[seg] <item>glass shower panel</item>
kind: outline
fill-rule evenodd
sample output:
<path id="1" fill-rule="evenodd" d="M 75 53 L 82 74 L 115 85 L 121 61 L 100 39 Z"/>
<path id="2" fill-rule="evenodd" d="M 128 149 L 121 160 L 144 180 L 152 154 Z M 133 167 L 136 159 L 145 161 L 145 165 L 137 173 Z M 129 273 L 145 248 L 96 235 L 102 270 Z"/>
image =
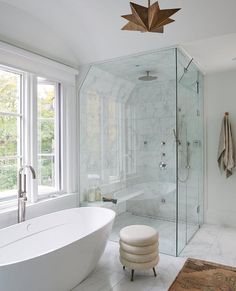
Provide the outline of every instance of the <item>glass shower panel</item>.
<path id="1" fill-rule="evenodd" d="M 127 188 L 130 193 L 138 193 L 126 201 L 126 215 L 130 215 L 126 221 L 126 225 L 138 223 L 150 225 L 156 229 L 160 235 L 160 248 L 161 252 L 175 255 L 176 249 L 176 176 L 176 145 L 174 140 L 173 129 L 175 126 L 175 109 L 176 105 L 175 100 L 176 93 L 175 70 L 175 53 L 173 49 L 168 51 L 156 53 L 149 57 L 145 55 L 145 62 L 146 70 L 150 69 L 153 75 L 157 76 L 158 80 L 144 82 L 137 79 L 136 84 L 126 104 L 127 113 L 126 118 L 126 130 L 127 134 L 126 141 L 126 174 Z M 138 75 L 142 75 L 143 70 L 138 68 Z"/>
<path id="2" fill-rule="evenodd" d="M 179 254 L 181 250 L 185 247 L 186 243 L 187 231 L 186 227 L 187 219 L 187 209 L 186 205 L 187 197 L 187 191 L 186 182 L 188 178 L 189 174 L 189 170 L 187 164 L 187 152 L 188 148 L 187 139 L 187 131 L 186 112 L 187 108 L 186 104 L 188 93 L 188 89 L 182 84 L 185 79 L 185 66 L 187 66 L 187 59 L 176 49 L 177 65 L 177 102 L 176 113 L 177 117 L 176 132 L 177 156 L 177 194 L 177 214 L 178 218 L 177 225 L 177 253 Z"/>
<path id="3" fill-rule="evenodd" d="M 198 217 L 200 226 L 203 225 L 204 213 L 204 77 L 203 75 L 199 70 L 198 75 L 199 80 L 198 87 L 198 92 L 199 96 L 198 101 L 198 106 L 200 115 L 198 121 L 198 133 L 200 144 L 199 142 L 198 161 L 198 168 L 197 166 L 198 172 L 198 183 L 199 193 L 198 197 L 199 201 L 198 205 L 199 205 Z"/>
<path id="4" fill-rule="evenodd" d="M 124 188 L 124 153 L 125 149 L 124 134 L 124 125 L 125 101 L 134 86 L 92 65 L 80 91 L 80 194 L 81 203 L 93 203 L 93 206 L 102 206 L 101 194 L 111 194 L 118 189 Z"/>
<path id="5" fill-rule="evenodd" d="M 80 118 L 81 122 L 80 135 L 80 142 L 81 146 L 80 153 L 80 197 L 82 206 L 94 206 L 111 207 L 116 210 L 117 214 L 110 240 L 119 241 L 119 232 L 122 227 L 132 224 L 145 224 L 153 227 L 160 233 L 160 252 L 176 255 L 176 145 L 173 132 L 176 124 L 176 73 L 175 48 L 158 52 L 125 58 L 92 66 L 80 90 Z M 102 197 L 116 199 L 118 204 L 113 204 L 95 200 L 93 193 L 98 187 L 101 191 Z M 146 71 L 150 71 L 150 75 L 155 77 L 150 80 Z"/>
<path id="6" fill-rule="evenodd" d="M 110 239 L 118 243 L 121 228 L 133 224 L 145 224 L 153 227 L 158 231 L 160 238 L 159 248 L 160 252 L 172 255 L 178 255 L 202 223 L 203 163 L 203 78 L 193 63 L 177 49 L 168 49 L 155 52 L 122 58 L 91 66 L 89 71 L 80 89 L 80 205 L 105 207 L 114 209 L 117 213 Z"/>
<path id="7" fill-rule="evenodd" d="M 178 50 L 178 79 L 177 83 L 178 89 L 177 100 L 177 109 L 178 153 L 178 252 L 179 254 L 198 229 L 200 224 L 199 216 L 202 209 L 201 208 L 200 202 L 202 195 L 202 175 L 203 169 L 202 158 L 203 136 L 202 132 L 203 108 L 202 95 L 200 91 L 202 86 L 202 79 L 196 65 Z"/>

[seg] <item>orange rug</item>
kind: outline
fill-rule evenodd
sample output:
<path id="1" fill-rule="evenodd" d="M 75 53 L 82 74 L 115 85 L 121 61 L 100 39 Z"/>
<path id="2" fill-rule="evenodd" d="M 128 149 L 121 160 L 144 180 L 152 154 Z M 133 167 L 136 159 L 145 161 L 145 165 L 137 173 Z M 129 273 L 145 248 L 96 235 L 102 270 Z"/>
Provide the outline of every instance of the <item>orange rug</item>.
<path id="1" fill-rule="evenodd" d="M 188 259 L 184 265 L 182 269 L 169 289 L 169 291 L 183 291 L 187 290 L 196 291 L 236 291 L 236 268 L 231 267 L 222 265 L 200 260 L 192 259 Z"/>

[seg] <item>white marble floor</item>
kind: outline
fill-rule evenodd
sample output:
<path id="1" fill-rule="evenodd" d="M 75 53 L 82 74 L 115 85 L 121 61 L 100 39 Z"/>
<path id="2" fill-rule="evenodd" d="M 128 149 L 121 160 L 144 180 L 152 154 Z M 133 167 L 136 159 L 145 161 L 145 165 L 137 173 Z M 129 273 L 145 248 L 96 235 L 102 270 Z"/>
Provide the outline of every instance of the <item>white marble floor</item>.
<path id="1" fill-rule="evenodd" d="M 215 262 L 236 267 L 236 228 L 223 227 L 210 225 L 204 225 L 195 235 L 188 245 L 186 246 L 181 254 L 182 257 L 191 257 Z"/>
<path id="2" fill-rule="evenodd" d="M 119 242 L 119 233 L 122 228 L 128 225 L 137 224 L 141 224 L 148 225 L 152 227 L 158 231 L 160 237 L 159 246 L 160 252 L 163 253 L 175 256 L 176 252 L 176 223 L 171 221 L 163 220 L 158 219 L 134 215 L 128 212 L 124 212 L 116 217 L 112 232 L 110 236 L 110 240 L 115 242 Z M 182 250 L 186 243 L 186 236 L 192 237 L 194 233 L 199 229 L 197 225 L 188 224 L 186 227 L 186 223 L 179 223 L 179 232 L 178 230 L 179 238 L 179 250 Z"/>
<path id="3" fill-rule="evenodd" d="M 193 238 L 189 244 L 178 258 L 162 254 L 160 256 L 160 261 L 157 267 L 157 277 L 154 277 L 152 271 L 140 272 L 137 271 L 134 278 L 134 282 L 130 282 L 130 274 L 128 270 L 123 271 L 122 267 L 119 261 L 119 245 L 115 242 L 109 241 L 105 251 L 97 266 L 90 276 L 75 288 L 72 291 L 167 291 L 169 287 L 181 269 L 187 257 L 198 258 L 236 267 L 236 229 L 208 225 L 204 225 Z"/>

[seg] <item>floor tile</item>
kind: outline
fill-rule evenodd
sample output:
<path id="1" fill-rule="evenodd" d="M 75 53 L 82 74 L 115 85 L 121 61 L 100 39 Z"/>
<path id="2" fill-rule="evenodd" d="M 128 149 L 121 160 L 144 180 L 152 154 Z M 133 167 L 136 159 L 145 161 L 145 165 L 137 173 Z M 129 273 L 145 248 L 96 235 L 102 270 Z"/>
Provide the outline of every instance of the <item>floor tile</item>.
<path id="1" fill-rule="evenodd" d="M 119 244 L 116 242 L 109 241 L 105 251 L 96 268 L 89 277 L 76 287 L 72 291 L 167 291 L 181 269 L 187 258 L 189 257 L 206 260 L 236 267 L 236 250 L 235 246 L 236 236 L 236 229 L 209 225 L 204 225 L 196 234 L 185 248 L 180 257 L 175 257 L 163 254 L 160 254 L 160 261 L 156 269 L 157 273 L 157 277 L 154 277 L 152 270 L 143 272 L 139 271 L 135 271 L 134 282 L 130 282 L 130 270 L 123 270 L 119 260 Z"/>
<path id="2" fill-rule="evenodd" d="M 113 286 L 114 286 L 120 281 L 124 278 L 124 275 L 118 272 L 110 271 L 108 271 L 104 269 L 96 268 L 87 279 L 83 281 L 83 282 L 73 289 L 71 290 L 74 291 L 107 291 L 111 290 Z"/>

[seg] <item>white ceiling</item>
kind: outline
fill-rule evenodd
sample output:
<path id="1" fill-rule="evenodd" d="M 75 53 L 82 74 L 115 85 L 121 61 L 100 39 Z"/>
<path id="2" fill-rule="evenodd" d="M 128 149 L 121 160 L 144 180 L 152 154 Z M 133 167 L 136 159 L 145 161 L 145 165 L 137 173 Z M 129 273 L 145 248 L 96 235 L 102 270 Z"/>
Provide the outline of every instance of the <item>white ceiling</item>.
<path id="1" fill-rule="evenodd" d="M 198 63 L 199 63 L 202 70 L 207 73 L 211 73 L 219 71 L 229 70 L 236 69 L 236 33 L 230 34 L 198 41 L 192 42 L 193 43 L 184 44 L 184 48 L 194 59 Z"/>
<path id="2" fill-rule="evenodd" d="M 236 0 L 159 0 L 161 8 L 168 8 L 181 7 L 181 11 L 174 15 L 175 22 L 166 27 L 164 34 L 144 33 L 124 31 L 119 30 L 127 22 L 119 16 L 130 12 L 129 0 L 43 0 L 39 1 L 33 0 L 0 0 L 0 39 L 57 60 L 72 66 L 77 67 L 82 64 L 100 61 L 144 51 L 156 49 L 173 45 L 188 43 L 185 48 L 196 57 L 204 68 L 206 62 L 206 69 L 211 71 L 213 66 L 216 70 L 216 61 L 218 68 L 227 66 L 230 62 L 213 60 L 215 49 L 221 51 L 221 42 L 219 36 L 229 34 L 236 33 Z M 209 44 L 208 41 L 196 42 L 196 41 L 214 37 L 218 37 L 218 41 Z M 231 51 L 235 50 L 236 58 L 236 41 L 229 41 Z M 142 5 L 146 5 L 148 1 L 138 0 L 136 2 Z M 224 60 L 229 58 L 224 54 Z M 211 63 L 208 57 L 212 58 Z"/>

